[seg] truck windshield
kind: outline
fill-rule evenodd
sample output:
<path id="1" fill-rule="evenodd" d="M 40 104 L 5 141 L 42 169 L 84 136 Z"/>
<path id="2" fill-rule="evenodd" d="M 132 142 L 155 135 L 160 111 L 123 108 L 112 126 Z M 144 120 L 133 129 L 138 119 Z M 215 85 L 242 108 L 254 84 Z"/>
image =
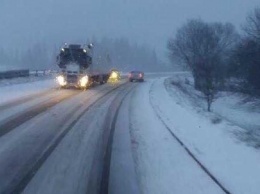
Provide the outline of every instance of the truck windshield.
<path id="1" fill-rule="evenodd" d="M 61 60 L 62 61 L 67 62 L 74 61 L 78 62 L 84 60 L 86 60 L 87 56 L 87 54 L 82 51 L 84 50 L 80 49 L 66 49 L 60 54 Z"/>

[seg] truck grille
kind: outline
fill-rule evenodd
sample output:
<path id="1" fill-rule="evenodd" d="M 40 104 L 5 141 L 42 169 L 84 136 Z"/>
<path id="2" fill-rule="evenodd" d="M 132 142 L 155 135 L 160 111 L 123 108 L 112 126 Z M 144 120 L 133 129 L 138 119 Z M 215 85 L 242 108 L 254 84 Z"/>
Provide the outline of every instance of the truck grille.
<path id="1" fill-rule="evenodd" d="M 70 83 L 77 83 L 78 82 L 78 78 L 77 75 L 67 75 L 67 82 Z"/>

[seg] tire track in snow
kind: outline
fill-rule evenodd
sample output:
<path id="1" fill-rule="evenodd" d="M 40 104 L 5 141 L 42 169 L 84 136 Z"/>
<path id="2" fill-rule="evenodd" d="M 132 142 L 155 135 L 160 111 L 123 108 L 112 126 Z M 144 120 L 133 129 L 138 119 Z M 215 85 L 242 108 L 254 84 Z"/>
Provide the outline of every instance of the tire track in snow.
<path id="1" fill-rule="evenodd" d="M 28 110 L 24 111 L 22 111 L 19 113 L 15 115 L 10 118 L 8 118 L 4 121 L 1 122 L 0 127 L 0 137 L 8 133 L 25 122 L 30 120 L 40 114 L 59 103 L 68 99 L 75 96 L 76 94 L 80 94 L 79 91 L 71 91 L 73 92 L 69 92 L 61 96 L 55 96 L 46 102 L 44 102 L 34 106 Z M 29 98 L 25 100 L 28 101 L 32 99 L 33 98 Z M 25 101 L 21 101 L 22 103 Z"/>
<path id="2" fill-rule="evenodd" d="M 163 125 L 169 132 L 172 136 L 184 149 L 187 153 L 198 165 L 211 179 L 214 182 L 220 187 L 225 194 L 231 194 L 231 193 L 209 170 L 192 152 L 183 142 L 173 131 L 166 123 L 161 116 L 152 101 L 152 94 L 154 85 L 157 80 L 155 80 L 151 85 L 149 92 L 149 101 L 157 117 L 161 122 Z"/>
<path id="3" fill-rule="evenodd" d="M 105 92 L 102 90 L 99 92 L 104 92 L 104 94 L 103 94 L 96 99 L 83 110 L 77 116 L 65 129 L 65 130 L 60 133 L 52 142 L 50 145 L 48 145 L 46 149 L 32 166 L 30 170 L 26 172 L 26 173 L 21 180 L 19 180 L 17 184 L 9 190 L 6 190 L 2 193 L 11 193 L 18 194 L 23 192 L 25 188 L 32 179 L 37 172 L 50 155 L 55 149 L 66 135 L 76 124 L 86 112 L 88 112 L 91 108 L 97 104 L 107 96 L 116 90 L 120 87 L 124 86 L 127 83 L 123 83 Z"/>
<path id="4" fill-rule="evenodd" d="M 105 147 L 104 158 L 104 165 L 102 173 L 102 178 L 101 183 L 100 194 L 108 194 L 109 192 L 109 184 L 110 170 L 112 151 L 113 141 L 116 124 L 119 113 L 119 111 L 122 105 L 124 100 L 129 93 L 135 88 L 136 88 L 137 84 L 134 84 L 126 90 L 125 89 L 124 93 L 120 95 L 115 97 L 115 98 L 111 104 L 109 110 L 109 112 L 113 112 L 107 116 L 106 121 L 104 126 L 109 126 L 109 129 L 107 135 L 106 133 L 107 138 L 106 149 Z"/>
<path id="5" fill-rule="evenodd" d="M 28 97 L 23 97 L 19 99 L 13 100 L 10 102 L 5 103 L 0 105 L 0 112 L 5 111 L 3 110 L 9 109 L 16 106 L 20 105 L 35 99 L 37 98 L 46 96 L 50 94 L 50 92 L 54 92 L 56 90 L 51 89 L 49 90 L 35 94 L 27 96 Z"/>

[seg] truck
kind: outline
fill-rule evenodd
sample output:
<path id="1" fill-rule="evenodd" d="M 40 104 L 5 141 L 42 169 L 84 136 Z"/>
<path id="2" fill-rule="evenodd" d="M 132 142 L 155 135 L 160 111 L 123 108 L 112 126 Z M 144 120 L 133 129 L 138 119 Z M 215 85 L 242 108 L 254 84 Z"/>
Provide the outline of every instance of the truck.
<path id="1" fill-rule="evenodd" d="M 61 88 L 75 87 L 82 89 L 86 89 L 95 84 L 93 83 L 103 84 L 107 82 L 110 76 L 111 72 L 107 71 L 98 71 L 94 70 L 92 61 L 93 57 L 93 44 L 89 44 L 85 46 L 80 45 L 76 44 L 66 44 L 61 48 L 57 58 L 57 64 L 60 69 L 58 76 L 56 77 L 57 81 Z"/>

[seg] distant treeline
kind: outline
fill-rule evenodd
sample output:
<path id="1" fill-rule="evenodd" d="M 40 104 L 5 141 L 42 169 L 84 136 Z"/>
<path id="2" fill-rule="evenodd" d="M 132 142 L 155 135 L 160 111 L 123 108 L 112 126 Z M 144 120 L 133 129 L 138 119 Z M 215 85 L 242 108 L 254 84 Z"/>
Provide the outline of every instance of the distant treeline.
<path id="1" fill-rule="evenodd" d="M 94 63 L 98 66 L 105 64 L 108 67 L 121 69 L 123 71 L 137 70 L 150 71 L 159 71 L 165 68 L 161 63 L 157 56 L 156 52 L 148 47 L 143 45 L 131 44 L 128 40 L 124 38 L 118 39 L 112 39 L 104 38 L 100 41 L 95 41 L 94 56 Z"/>
<path id="2" fill-rule="evenodd" d="M 93 61 L 96 66 L 100 68 L 106 67 L 107 68 L 117 68 L 122 71 L 129 71 L 134 69 L 146 71 L 157 71 L 168 70 L 167 67 L 164 67 L 158 58 L 156 52 L 152 49 L 147 46 L 137 44 L 133 44 L 128 41 L 128 39 L 124 38 L 116 39 L 104 38 L 100 40 L 91 40 L 94 44 L 94 57 Z M 33 45 L 29 48 L 23 51 L 8 51 L 0 48 L 0 66 L 2 65 L 6 67 L 28 68 L 32 70 L 53 69 L 58 68 L 55 64 L 56 57 L 62 45 L 56 46 L 45 45 L 44 43 L 38 43 Z M 87 42 L 82 42 L 83 44 Z"/>
<path id="3" fill-rule="evenodd" d="M 49 69 L 53 68 L 53 63 L 55 58 L 56 58 L 55 54 L 56 55 L 54 47 L 50 47 L 42 43 L 38 43 L 33 45 L 27 49 L 23 50 L 19 50 L 14 48 L 13 50 L 5 50 L 4 48 L 0 49 L 0 70 L 2 65 L 6 70 L 13 69 L 21 69 L 40 70 Z"/>

